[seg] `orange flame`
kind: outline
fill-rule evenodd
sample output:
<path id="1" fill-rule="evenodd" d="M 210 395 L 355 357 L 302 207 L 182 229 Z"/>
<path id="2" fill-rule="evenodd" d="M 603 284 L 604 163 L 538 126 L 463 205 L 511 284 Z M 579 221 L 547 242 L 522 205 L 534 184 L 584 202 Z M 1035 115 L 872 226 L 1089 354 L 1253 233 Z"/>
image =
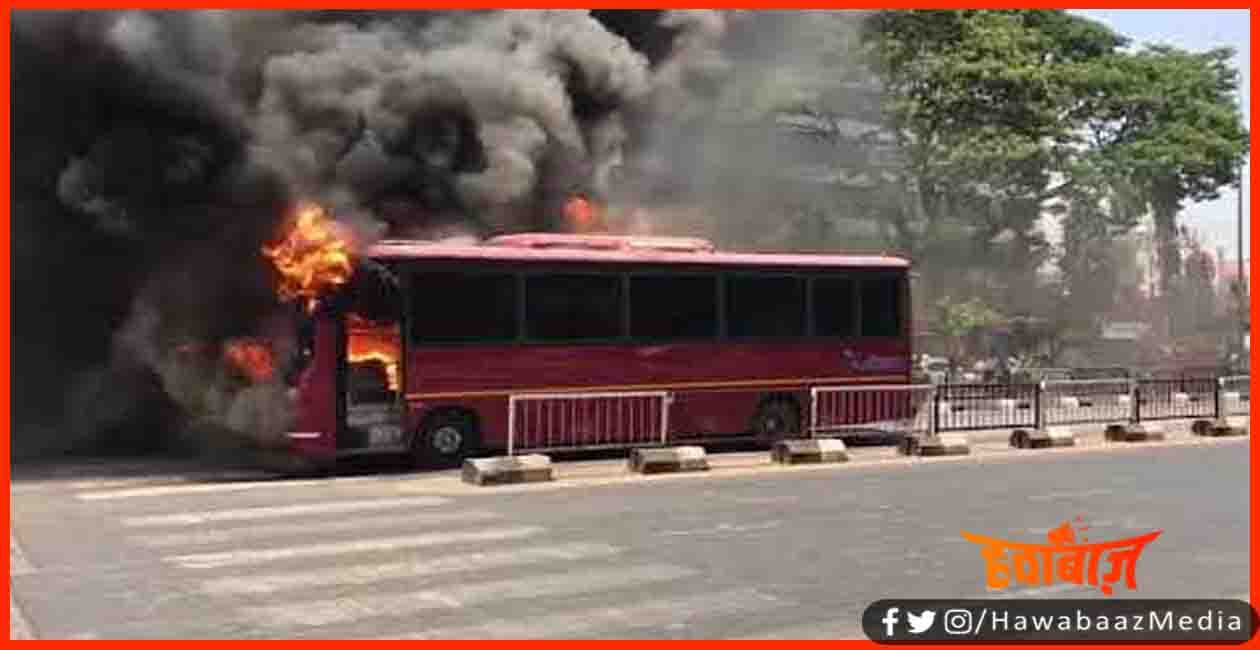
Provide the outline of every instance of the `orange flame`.
<path id="1" fill-rule="evenodd" d="M 359 363 L 377 360 L 385 366 L 390 390 L 395 391 L 399 390 L 400 384 L 399 372 L 400 340 L 397 324 L 379 325 L 353 314 L 347 314 L 348 331 L 347 358 L 350 363 Z"/>
<path id="2" fill-rule="evenodd" d="M 276 293 L 283 302 L 302 299 L 308 312 L 314 311 L 320 297 L 348 281 L 352 271 L 350 256 L 350 239 L 321 206 L 307 203 L 299 206 L 293 226 L 284 239 L 274 247 L 264 247 L 262 253 L 271 260 L 282 278 Z"/>
<path id="3" fill-rule="evenodd" d="M 563 211 L 564 220 L 575 232 L 595 232 L 604 230 L 603 221 L 601 211 L 597 205 L 582 195 L 574 195 L 566 202 Z"/>
<path id="4" fill-rule="evenodd" d="M 263 382 L 271 378 L 275 372 L 275 362 L 273 352 L 267 344 L 251 339 L 236 339 L 225 342 L 223 350 L 224 357 L 236 368 L 242 372 L 253 383 Z"/>

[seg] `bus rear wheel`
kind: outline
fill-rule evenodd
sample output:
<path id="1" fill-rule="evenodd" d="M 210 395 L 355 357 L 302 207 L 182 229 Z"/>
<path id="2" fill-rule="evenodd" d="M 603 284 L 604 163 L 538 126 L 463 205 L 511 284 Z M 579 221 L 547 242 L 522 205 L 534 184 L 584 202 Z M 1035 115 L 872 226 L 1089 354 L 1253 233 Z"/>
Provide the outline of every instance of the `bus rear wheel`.
<path id="1" fill-rule="evenodd" d="M 423 467 L 456 467 L 479 448 L 479 431 L 475 418 L 469 413 L 458 411 L 443 411 L 428 418 L 413 443 L 413 450 L 417 464 Z"/>
<path id="2" fill-rule="evenodd" d="M 760 438 L 772 443 L 782 439 L 799 437 L 801 433 L 801 421 L 799 409 L 793 401 L 786 399 L 773 399 L 763 402 L 760 406 L 752 421 L 752 432 Z"/>

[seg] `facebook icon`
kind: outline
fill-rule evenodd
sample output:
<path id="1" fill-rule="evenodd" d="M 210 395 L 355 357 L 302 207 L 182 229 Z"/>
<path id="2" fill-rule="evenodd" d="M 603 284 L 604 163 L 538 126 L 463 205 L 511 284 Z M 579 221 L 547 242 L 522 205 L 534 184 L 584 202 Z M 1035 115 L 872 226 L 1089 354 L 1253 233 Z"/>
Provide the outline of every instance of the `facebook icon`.
<path id="1" fill-rule="evenodd" d="M 886 610 L 885 616 L 881 620 L 885 627 L 885 636 L 890 637 L 894 637 L 894 627 L 899 621 L 897 614 L 900 610 L 896 607 L 891 607 Z"/>

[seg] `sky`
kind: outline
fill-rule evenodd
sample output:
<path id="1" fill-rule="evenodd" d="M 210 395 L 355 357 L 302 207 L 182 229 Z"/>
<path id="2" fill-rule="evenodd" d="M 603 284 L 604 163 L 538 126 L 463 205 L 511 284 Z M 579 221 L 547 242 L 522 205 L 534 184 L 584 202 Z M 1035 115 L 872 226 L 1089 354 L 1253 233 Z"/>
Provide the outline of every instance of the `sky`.
<path id="1" fill-rule="evenodd" d="M 1243 110 L 1249 124 L 1250 54 L 1250 18 L 1248 10 L 1082 10 L 1073 12 L 1096 19 L 1139 43 L 1165 44 L 1196 51 L 1228 46 L 1236 50 L 1235 65 L 1240 70 Z M 1218 246 L 1226 247 L 1226 259 L 1237 259 L 1237 191 L 1228 187 L 1222 193 L 1221 199 L 1212 202 L 1187 205 L 1183 211 L 1182 223 L 1198 231 L 1208 249 L 1214 252 Z M 1244 254 L 1249 257 L 1250 186 L 1248 181 L 1244 186 Z"/>

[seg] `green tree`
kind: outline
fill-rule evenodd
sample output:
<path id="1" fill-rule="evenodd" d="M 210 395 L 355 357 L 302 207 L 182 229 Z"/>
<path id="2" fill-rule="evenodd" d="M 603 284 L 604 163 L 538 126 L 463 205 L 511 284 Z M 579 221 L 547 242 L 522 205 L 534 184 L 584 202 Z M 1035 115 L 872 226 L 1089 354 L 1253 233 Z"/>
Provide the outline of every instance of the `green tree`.
<path id="1" fill-rule="evenodd" d="M 935 329 L 937 333 L 945 338 L 951 365 L 954 366 L 964 358 L 968 351 L 967 341 L 975 335 L 1005 322 L 1002 315 L 978 298 L 972 298 L 965 301 L 957 301 L 949 297 L 943 297 L 935 304 L 938 312 Z"/>
<path id="2" fill-rule="evenodd" d="M 1164 296 L 1171 296 L 1181 268 L 1177 218 L 1185 202 L 1217 199 L 1222 188 L 1237 184 L 1240 164 L 1249 151 L 1249 136 L 1234 98 L 1239 89 L 1239 73 L 1228 63 L 1234 53 L 1227 48 L 1195 53 L 1159 45 L 1134 52 L 1118 52 L 1104 58 L 1081 77 L 1076 93 L 1081 99 L 1075 111 L 1085 122 L 1087 153 L 1081 158 L 1089 165 L 1135 188 L 1154 218 L 1160 260 L 1159 285 Z"/>
<path id="3" fill-rule="evenodd" d="M 1036 228 L 1044 203 L 1072 186 L 1059 178 L 1077 143 L 1081 119 L 1073 93 L 1083 69 L 1124 45 L 1124 39 L 1099 24 L 1057 10 L 983 11 L 893 11 L 876 13 L 868 23 L 867 42 L 872 67 L 879 73 L 885 94 L 886 122 L 904 164 L 898 179 L 901 209 L 889 211 L 900 247 L 914 254 L 926 267 L 954 265 L 965 260 L 972 268 L 986 263 L 993 268 L 980 282 L 999 292 L 991 297 L 1012 301 L 1036 287 L 1035 271 L 1050 253 Z M 946 275 L 942 273 L 932 289 L 941 295 Z"/>

